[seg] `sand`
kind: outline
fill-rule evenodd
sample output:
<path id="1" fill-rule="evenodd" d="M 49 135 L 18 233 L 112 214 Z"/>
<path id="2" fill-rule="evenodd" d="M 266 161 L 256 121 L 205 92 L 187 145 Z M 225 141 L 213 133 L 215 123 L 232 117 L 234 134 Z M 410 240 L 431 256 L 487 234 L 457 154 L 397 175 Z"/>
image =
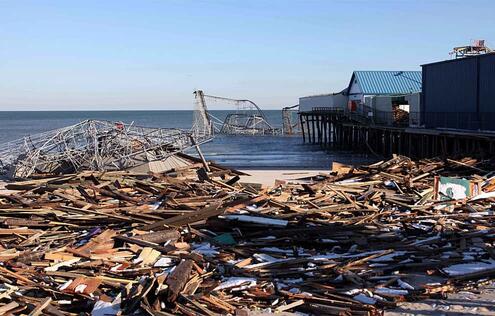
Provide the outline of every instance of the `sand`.
<path id="1" fill-rule="evenodd" d="M 393 310 L 384 312 L 386 316 L 410 315 L 479 315 L 495 316 L 495 283 L 491 284 L 480 288 L 481 291 L 461 291 L 457 293 L 448 294 L 446 299 L 431 299 L 414 302 L 406 302 L 400 303 L 398 308 Z"/>

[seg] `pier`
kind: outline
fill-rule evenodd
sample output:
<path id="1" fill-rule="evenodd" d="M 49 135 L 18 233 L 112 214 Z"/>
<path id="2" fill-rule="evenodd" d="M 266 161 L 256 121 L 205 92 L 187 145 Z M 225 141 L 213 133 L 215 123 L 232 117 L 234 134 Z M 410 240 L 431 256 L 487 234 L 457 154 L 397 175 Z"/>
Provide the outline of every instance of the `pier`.
<path id="1" fill-rule="evenodd" d="M 375 123 L 361 112 L 352 112 L 346 109 L 338 108 L 316 108 L 311 111 L 298 113 L 302 130 L 303 142 L 320 145 L 322 149 L 351 150 L 358 152 L 370 152 L 375 155 L 389 157 L 394 153 L 416 158 L 470 156 L 482 158 L 495 155 L 495 133 L 442 129 L 430 129 L 418 127 L 410 127 L 408 123 L 388 125 Z"/>

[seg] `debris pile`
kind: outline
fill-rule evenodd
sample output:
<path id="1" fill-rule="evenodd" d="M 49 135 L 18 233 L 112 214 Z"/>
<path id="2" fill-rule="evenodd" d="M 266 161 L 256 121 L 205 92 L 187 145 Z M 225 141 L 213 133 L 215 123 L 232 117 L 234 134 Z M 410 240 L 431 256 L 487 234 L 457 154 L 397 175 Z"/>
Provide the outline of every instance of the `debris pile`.
<path id="1" fill-rule="evenodd" d="M 426 160 L 414 162 L 405 157 L 397 156 L 390 160 L 359 168 L 335 165 L 333 171 L 301 184 L 281 183 L 272 188 L 261 188 L 255 184 L 239 183 L 239 173 L 210 164 L 208 169 L 201 163 L 159 174 L 145 174 L 117 171 L 103 173 L 89 172 L 10 183 L 0 197 L 0 313 L 10 315 L 31 314 L 66 315 L 83 312 L 93 315 L 141 314 L 146 315 L 209 315 L 226 314 L 249 315 L 252 311 L 347 315 L 377 315 L 401 301 L 440 297 L 446 293 L 475 286 L 495 275 L 495 225 L 492 207 L 495 185 L 490 166 L 473 160 Z"/>
<path id="2" fill-rule="evenodd" d="M 160 128 L 144 127 L 129 123 L 115 122 L 96 120 L 86 120 L 74 125 L 24 137 L 20 139 L 0 144 L 0 175 L 4 174 L 11 179 L 28 178 L 40 175 L 72 173 L 87 170 L 103 171 L 127 169 L 163 160 L 198 144 L 210 141 L 214 136 L 200 133 L 201 126 L 195 125 L 191 131 L 172 128 Z M 201 117 L 205 113 L 196 108 L 194 112 L 195 117 Z"/>

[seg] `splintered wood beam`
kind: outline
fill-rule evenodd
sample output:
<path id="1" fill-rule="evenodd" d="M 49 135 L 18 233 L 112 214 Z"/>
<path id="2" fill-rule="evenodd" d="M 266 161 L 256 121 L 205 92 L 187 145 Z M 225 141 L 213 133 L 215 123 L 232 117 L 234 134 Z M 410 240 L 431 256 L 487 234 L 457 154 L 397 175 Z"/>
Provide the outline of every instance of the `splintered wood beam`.
<path id="1" fill-rule="evenodd" d="M 178 266 L 174 270 L 167 278 L 165 283 L 169 286 L 168 290 L 167 301 L 170 302 L 175 302 L 175 301 L 187 282 L 191 273 L 193 266 L 193 260 L 187 259 L 180 262 Z"/>

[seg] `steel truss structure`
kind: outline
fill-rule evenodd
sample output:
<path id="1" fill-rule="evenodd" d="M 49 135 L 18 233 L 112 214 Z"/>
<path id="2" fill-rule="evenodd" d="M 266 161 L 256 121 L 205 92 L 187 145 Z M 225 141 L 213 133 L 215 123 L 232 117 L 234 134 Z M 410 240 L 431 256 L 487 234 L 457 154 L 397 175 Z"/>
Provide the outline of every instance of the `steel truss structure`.
<path id="1" fill-rule="evenodd" d="M 283 131 L 284 136 L 285 135 L 290 135 L 301 134 L 301 128 L 299 118 L 298 120 L 299 104 L 291 106 L 282 108 Z"/>
<path id="2" fill-rule="evenodd" d="M 62 174 L 86 170 L 95 170 L 102 171 L 126 169 L 153 161 L 161 160 L 193 146 L 197 143 L 202 143 L 211 139 L 211 135 L 196 133 L 194 128 L 190 131 L 185 131 L 178 129 L 154 128 L 138 126 L 132 124 L 116 123 L 108 121 L 86 120 L 74 125 L 26 137 L 0 145 L 0 170 L 10 178 L 28 178 L 38 174 Z"/>
<path id="3" fill-rule="evenodd" d="M 265 115 L 258 105 L 251 101 L 246 99 L 241 100 L 209 95 L 204 94 L 201 90 L 194 91 L 197 107 L 205 110 L 208 118 L 208 122 L 198 122 L 197 125 L 201 126 L 211 134 L 215 133 L 234 135 L 277 135 L 282 134 L 282 130 L 278 128 L 274 128 L 268 121 Z M 208 101 L 223 103 L 236 106 L 234 112 L 227 114 L 226 118 L 222 120 L 212 115 L 207 109 L 206 101 Z"/>

